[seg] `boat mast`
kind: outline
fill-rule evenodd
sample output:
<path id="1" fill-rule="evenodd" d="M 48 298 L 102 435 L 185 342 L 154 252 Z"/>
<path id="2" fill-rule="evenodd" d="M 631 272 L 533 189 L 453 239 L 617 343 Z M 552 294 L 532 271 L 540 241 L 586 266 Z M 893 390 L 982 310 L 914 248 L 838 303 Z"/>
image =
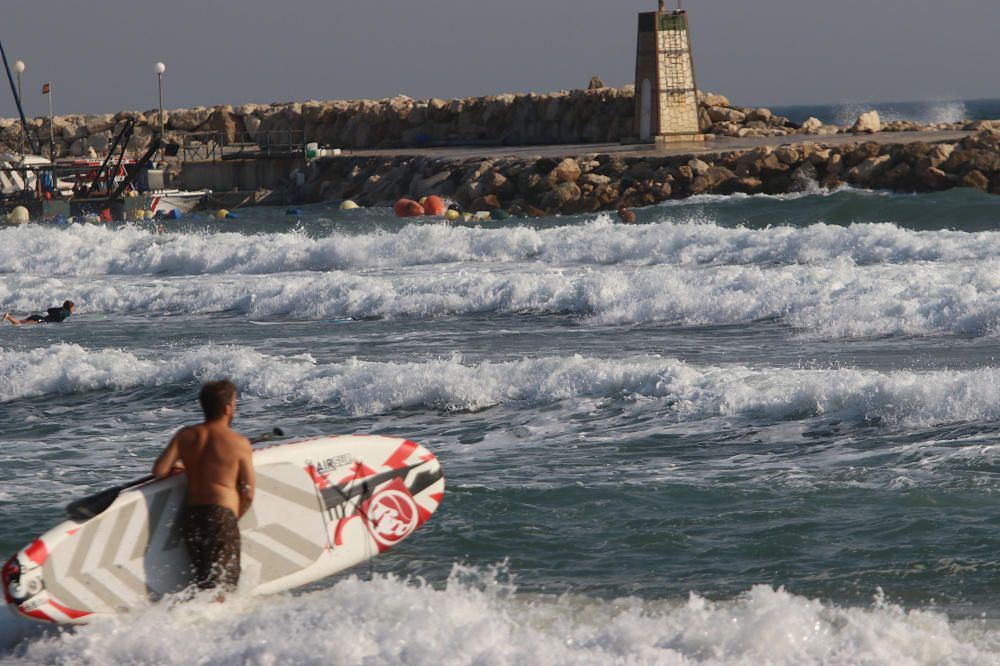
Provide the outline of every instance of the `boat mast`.
<path id="1" fill-rule="evenodd" d="M 21 100 L 14 82 L 5 52 L 3 48 L 2 41 L 0 41 L 0 53 L 11 89 L 20 117 L 22 123 L 22 127 L 26 127 L 26 119 L 23 110 Z M 40 148 L 36 145 L 35 141 L 29 133 L 28 140 L 33 154 L 38 154 Z"/>

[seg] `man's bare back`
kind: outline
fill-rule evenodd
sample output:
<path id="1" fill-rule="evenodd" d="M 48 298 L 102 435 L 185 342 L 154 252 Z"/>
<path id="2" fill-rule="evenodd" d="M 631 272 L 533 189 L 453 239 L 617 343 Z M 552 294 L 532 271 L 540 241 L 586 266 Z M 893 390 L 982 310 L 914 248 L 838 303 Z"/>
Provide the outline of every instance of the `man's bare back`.
<path id="1" fill-rule="evenodd" d="M 254 476 L 252 464 L 252 448 L 248 439 L 232 430 L 226 423 L 210 422 L 183 428 L 177 433 L 153 470 L 157 476 L 167 476 L 177 460 L 181 462 L 188 478 L 187 505 L 216 505 L 228 508 L 239 518 L 249 509 L 253 496 Z"/>
<path id="2" fill-rule="evenodd" d="M 181 469 L 186 473 L 188 482 L 187 503 L 180 515 L 180 529 L 190 556 L 195 584 L 203 590 L 221 585 L 229 590 L 235 590 L 240 576 L 241 537 L 237 521 L 250 507 L 254 494 L 255 476 L 252 463 L 252 446 L 248 439 L 230 428 L 236 409 L 236 386 L 227 380 L 205 383 L 198 398 L 206 417 L 203 423 L 181 429 L 154 463 L 153 474 L 162 479 Z"/>

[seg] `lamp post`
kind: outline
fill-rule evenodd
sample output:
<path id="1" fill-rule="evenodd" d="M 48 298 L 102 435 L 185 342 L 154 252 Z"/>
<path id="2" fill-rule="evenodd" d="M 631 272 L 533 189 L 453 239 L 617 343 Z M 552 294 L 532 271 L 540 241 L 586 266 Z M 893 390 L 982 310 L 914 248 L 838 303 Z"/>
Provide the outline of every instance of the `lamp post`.
<path id="1" fill-rule="evenodd" d="M 162 143 L 164 139 L 163 95 L 162 94 L 162 78 L 166 68 L 164 63 L 160 62 L 157 62 L 154 67 L 158 80 L 159 106 L 159 133 L 161 144 L 159 161 L 162 161 L 163 157 L 163 148 Z"/>
<path id="2" fill-rule="evenodd" d="M 14 68 L 17 74 L 18 96 L 19 100 L 22 100 L 23 105 L 22 85 L 21 76 L 26 67 L 25 63 L 18 59 L 14 64 Z M 26 134 L 26 128 L 24 122 L 22 122 L 19 143 L 19 153 L 24 154 L 24 145 Z"/>

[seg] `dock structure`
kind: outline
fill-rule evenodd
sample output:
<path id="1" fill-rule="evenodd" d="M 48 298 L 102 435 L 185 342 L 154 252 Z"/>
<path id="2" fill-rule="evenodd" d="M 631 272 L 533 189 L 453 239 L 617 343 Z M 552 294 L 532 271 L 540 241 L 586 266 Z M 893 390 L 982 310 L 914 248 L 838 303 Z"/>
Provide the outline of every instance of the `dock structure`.
<path id="1" fill-rule="evenodd" d="M 641 142 L 661 144 L 666 143 L 699 141 L 704 139 L 699 122 L 698 92 L 696 86 L 687 12 L 682 10 L 666 11 L 660 1 L 660 10 L 653 12 L 646 12 L 638 14 L 638 27 L 635 90 L 635 120 L 636 134 Z"/>

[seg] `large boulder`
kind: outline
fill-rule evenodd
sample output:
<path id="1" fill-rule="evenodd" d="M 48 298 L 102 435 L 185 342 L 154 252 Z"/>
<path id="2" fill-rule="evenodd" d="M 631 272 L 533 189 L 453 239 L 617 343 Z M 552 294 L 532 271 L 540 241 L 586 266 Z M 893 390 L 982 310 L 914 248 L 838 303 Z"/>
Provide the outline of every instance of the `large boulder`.
<path id="1" fill-rule="evenodd" d="M 243 117 L 243 123 L 249 138 L 255 140 L 258 129 L 263 121 L 258 117 L 254 115 L 247 115 Z"/>
<path id="2" fill-rule="evenodd" d="M 63 124 L 61 130 L 62 138 L 71 143 L 87 134 L 87 130 L 84 117 L 74 115 L 72 116 L 64 116 L 57 120 L 57 124 L 61 120 Z"/>
<path id="3" fill-rule="evenodd" d="M 267 107 L 258 104 L 250 103 L 239 105 L 234 112 L 239 116 L 246 116 L 258 113 L 260 111 L 265 111 Z"/>
<path id="4" fill-rule="evenodd" d="M 100 114 L 96 115 L 87 116 L 85 120 L 85 124 L 88 134 L 93 135 L 107 131 L 113 128 L 115 124 L 114 114 Z"/>
<path id="5" fill-rule="evenodd" d="M 731 105 L 729 100 L 726 96 L 710 93 L 701 93 L 699 97 L 700 104 L 705 107 L 730 107 Z"/>
<path id="6" fill-rule="evenodd" d="M 741 124 L 746 121 L 747 115 L 738 110 L 725 107 L 716 106 L 707 108 L 709 116 L 713 123 L 728 122 L 737 124 Z"/>
<path id="7" fill-rule="evenodd" d="M 711 168 L 711 165 L 697 158 L 688 161 L 688 165 L 694 174 L 698 176 L 706 174 Z"/>
<path id="8" fill-rule="evenodd" d="M 178 109 L 170 111 L 168 124 L 170 129 L 185 131 L 192 131 L 198 129 L 208 121 L 214 110 L 206 107 L 196 107 L 189 109 Z"/>
<path id="9" fill-rule="evenodd" d="M 545 194 L 542 199 L 542 205 L 547 209 L 553 212 L 561 212 L 566 211 L 576 202 L 580 199 L 582 192 L 578 185 L 574 182 L 562 182 L 553 189 Z"/>
<path id="10" fill-rule="evenodd" d="M 943 170 L 950 173 L 963 174 L 975 169 L 987 173 L 995 173 L 1000 172 L 1000 154 L 992 150 L 974 149 L 958 149 L 952 152 L 948 159 L 940 166 Z"/>
<path id="11" fill-rule="evenodd" d="M 723 187 L 725 183 L 735 180 L 736 176 L 731 170 L 725 167 L 717 166 L 713 166 L 702 176 L 707 179 L 709 183 L 709 187 L 713 190 L 717 190 Z"/>
<path id="12" fill-rule="evenodd" d="M 929 166 L 934 167 L 938 167 L 949 159 L 955 148 L 955 144 L 935 144 L 930 150 L 928 154 Z"/>
<path id="13" fill-rule="evenodd" d="M 609 185 L 612 179 L 608 176 L 602 175 L 595 173 L 589 173 L 583 175 L 578 182 L 579 185 L 589 185 L 595 188 L 603 187 Z"/>
<path id="14" fill-rule="evenodd" d="M 227 143 L 235 142 L 237 135 L 237 131 L 236 116 L 224 107 L 217 107 L 209 117 L 208 128 L 213 131 L 218 133 L 224 137 Z"/>
<path id="15" fill-rule="evenodd" d="M 823 127 L 823 123 L 818 119 L 814 117 L 811 117 L 802 123 L 800 128 L 803 133 L 817 133 Z"/>
<path id="16" fill-rule="evenodd" d="M 470 209 L 474 212 L 500 210 L 502 207 L 500 202 L 497 196 L 493 194 L 489 194 L 477 198 L 471 202 Z"/>
<path id="17" fill-rule="evenodd" d="M 893 158 L 889 155 L 879 155 L 865 160 L 852 169 L 849 173 L 852 182 L 859 184 L 869 184 L 872 179 L 887 169 Z"/>
<path id="18" fill-rule="evenodd" d="M 89 147 L 99 154 L 106 153 L 110 144 L 110 140 L 107 132 L 99 132 L 101 133 L 91 134 L 86 140 Z"/>
<path id="19" fill-rule="evenodd" d="M 974 169 L 961 178 L 960 185 L 964 187 L 979 189 L 983 191 L 987 191 L 989 187 L 989 180 L 982 172 Z"/>
<path id="20" fill-rule="evenodd" d="M 881 122 L 879 114 L 876 110 L 872 110 L 860 114 L 853 126 L 851 127 L 851 131 L 855 133 L 875 133 L 881 131 Z"/>
<path id="21" fill-rule="evenodd" d="M 792 165 L 800 161 L 800 154 L 797 147 L 793 145 L 778 147 L 774 152 L 775 157 L 785 164 Z"/>
<path id="22" fill-rule="evenodd" d="M 565 158 L 554 167 L 548 176 L 549 183 L 554 186 L 560 183 L 575 183 L 581 175 L 582 170 L 576 160 L 572 158 Z"/>

